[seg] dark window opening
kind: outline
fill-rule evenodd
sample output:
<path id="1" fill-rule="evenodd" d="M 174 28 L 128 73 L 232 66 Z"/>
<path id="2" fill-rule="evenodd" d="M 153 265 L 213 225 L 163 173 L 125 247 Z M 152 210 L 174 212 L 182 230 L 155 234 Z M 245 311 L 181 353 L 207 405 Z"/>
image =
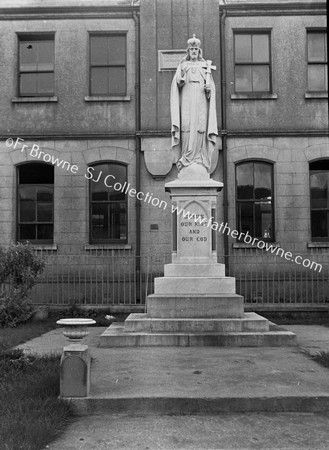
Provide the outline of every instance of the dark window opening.
<path id="1" fill-rule="evenodd" d="M 52 165 L 33 163 L 29 163 L 18 167 L 18 184 L 17 239 L 22 242 L 29 241 L 33 243 L 53 243 L 54 215 L 54 168 Z"/>
<path id="2" fill-rule="evenodd" d="M 44 35 L 19 35 L 19 95 L 23 97 L 26 96 L 54 96 L 54 35 Z"/>
<path id="3" fill-rule="evenodd" d="M 308 72 L 307 76 L 308 82 L 308 90 L 311 92 L 324 92 L 328 91 L 328 78 L 327 55 L 327 33 L 319 31 L 309 31 L 307 37 Z"/>
<path id="4" fill-rule="evenodd" d="M 270 51 L 270 33 L 240 33 L 236 32 L 234 36 L 235 74 L 235 93 L 271 93 L 271 74 Z"/>
<path id="5" fill-rule="evenodd" d="M 107 35 L 92 35 L 90 38 L 90 95 L 95 96 L 122 96 L 126 95 L 127 76 L 126 69 L 126 34 L 111 34 Z"/>
<path id="6" fill-rule="evenodd" d="M 127 242 L 127 196 L 124 191 L 127 184 L 127 168 L 125 165 L 112 163 L 96 164 L 88 169 L 91 177 L 90 182 L 90 235 L 91 243 L 123 243 Z"/>
<path id="7" fill-rule="evenodd" d="M 311 211 L 311 233 L 313 241 L 329 241 L 329 160 L 321 160 L 311 163 L 310 164 L 310 189 Z"/>
<path id="8" fill-rule="evenodd" d="M 236 202 L 237 214 L 237 226 L 240 233 L 248 233 L 251 237 L 256 237 L 265 241 L 274 241 L 274 225 L 273 202 L 273 167 L 270 163 L 254 162 L 248 162 L 246 163 L 241 163 L 236 166 L 236 188 L 237 198 Z"/>

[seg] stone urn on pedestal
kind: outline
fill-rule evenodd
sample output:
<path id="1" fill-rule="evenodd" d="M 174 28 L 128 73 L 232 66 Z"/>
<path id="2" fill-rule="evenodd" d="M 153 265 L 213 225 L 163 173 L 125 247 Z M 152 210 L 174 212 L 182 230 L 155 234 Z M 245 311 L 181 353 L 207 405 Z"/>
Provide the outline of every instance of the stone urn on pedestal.
<path id="1" fill-rule="evenodd" d="M 60 396 L 65 398 L 72 397 L 85 397 L 89 395 L 90 387 L 90 354 L 88 346 L 81 343 L 82 339 L 87 336 L 89 332 L 87 327 L 96 323 L 94 319 L 80 318 L 59 319 L 56 323 L 64 327 L 63 333 L 68 339 L 69 345 L 64 347 L 61 359 L 60 368 Z"/>
<path id="2" fill-rule="evenodd" d="M 68 338 L 69 343 L 76 343 L 80 344 L 82 339 L 87 336 L 89 332 L 87 327 L 96 323 L 95 320 L 86 318 L 67 318 L 63 319 L 59 319 L 56 323 L 64 327 L 63 335 Z"/>

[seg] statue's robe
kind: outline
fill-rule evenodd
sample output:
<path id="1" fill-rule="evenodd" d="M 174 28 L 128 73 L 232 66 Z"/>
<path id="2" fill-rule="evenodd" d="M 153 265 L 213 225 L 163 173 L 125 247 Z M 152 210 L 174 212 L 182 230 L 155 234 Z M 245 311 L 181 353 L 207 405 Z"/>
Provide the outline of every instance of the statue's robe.
<path id="1" fill-rule="evenodd" d="M 182 61 L 178 66 L 171 87 L 171 93 L 172 147 L 179 146 L 181 156 L 179 160 L 184 167 L 193 163 L 193 162 L 201 164 L 209 171 L 211 163 L 211 158 L 218 132 L 217 129 L 217 123 L 215 93 L 215 85 L 212 76 L 210 76 L 210 93 L 208 96 L 204 88 L 206 80 L 206 64 L 205 60 L 195 62 L 187 61 Z M 182 77 L 182 68 L 184 73 Z"/>

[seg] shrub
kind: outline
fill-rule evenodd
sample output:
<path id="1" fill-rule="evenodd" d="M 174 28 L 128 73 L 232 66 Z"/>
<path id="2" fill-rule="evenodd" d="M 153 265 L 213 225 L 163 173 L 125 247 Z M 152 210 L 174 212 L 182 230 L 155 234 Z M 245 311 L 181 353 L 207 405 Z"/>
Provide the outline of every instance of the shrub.
<path id="1" fill-rule="evenodd" d="M 13 327 L 20 323 L 23 323 L 29 320 L 33 312 L 33 308 L 30 299 L 26 296 L 24 297 L 19 289 L 14 289 L 9 293 L 3 294 L 0 298 L 0 325 Z"/>
<path id="2" fill-rule="evenodd" d="M 35 285 L 37 276 L 44 270 L 45 264 L 44 259 L 35 255 L 32 245 L 29 243 L 24 244 L 23 243 L 12 244 L 6 251 L 0 249 L 0 284 L 6 283 L 8 288 L 0 295 L 0 324 L 3 326 L 15 326 L 20 323 L 25 322 L 32 316 L 32 307 L 29 295 L 32 288 Z"/>

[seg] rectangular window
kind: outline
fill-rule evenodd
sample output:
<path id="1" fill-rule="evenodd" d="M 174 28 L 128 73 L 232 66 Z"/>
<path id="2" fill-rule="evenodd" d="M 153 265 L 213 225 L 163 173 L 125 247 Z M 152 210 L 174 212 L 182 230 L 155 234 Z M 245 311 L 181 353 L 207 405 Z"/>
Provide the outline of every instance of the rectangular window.
<path id="1" fill-rule="evenodd" d="M 127 91 L 126 54 L 126 34 L 102 34 L 90 36 L 90 96 L 125 96 Z"/>
<path id="2" fill-rule="evenodd" d="M 271 74 L 270 51 L 270 33 L 266 32 L 236 32 L 234 35 L 235 74 L 235 93 L 271 93 Z"/>
<path id="3" fill-rule="evenodd" d="M 124 192 L 124 187 L 127 183 L 127 168 L 124 164 L 104 163 L 89 167 L 88 172 L 90 176 L 90 225 L 91 243 L 127 243 L 127 196 Z M 114 186 L 119 187 L 115 190 Z"/>
<path id="4" fill-rule="evenodd" d="M 18 167 L 18 218 L 17 229 L 18 227 L 17 237 L 19 241 L 29 241 L 33 243 L 53 243 L 54 213 L 54 169 L 53 165 L 38 163 L 28 163 Z"/>
<path id="5" fill-rule="evenodd" d="M 325 160 L 325 159 L 310 163 L 310 188 L 311 210 L 311 232 L 313 241 L 329 241 L 329 159 Z"/>
<path id="6" fill-rule="evenodd" d="M 307 37 L 308 72 L 308 91 L 313 92 L 323 92 L 328 91 L 328 79 L 327 56 L 327 33 L 322 31 L 309 31 Z"/>
<path id="7" fill-rule="evenodd" d="M 270 163 L 256 162 L 239 163 L 236 167 L 236 188 L 237 198 L 236 202 L 238 231 L 263 240 L 264 241 L 274 241 L 274 225 L 273 202 L 273 167 Z"/>
<path id="8" fill-rule="evenodd" d="M 19 35 L 19 96 L 26 97 L 50 96 L 54 95 L 54 35 L 47 34 L 31 35 Z"/>

